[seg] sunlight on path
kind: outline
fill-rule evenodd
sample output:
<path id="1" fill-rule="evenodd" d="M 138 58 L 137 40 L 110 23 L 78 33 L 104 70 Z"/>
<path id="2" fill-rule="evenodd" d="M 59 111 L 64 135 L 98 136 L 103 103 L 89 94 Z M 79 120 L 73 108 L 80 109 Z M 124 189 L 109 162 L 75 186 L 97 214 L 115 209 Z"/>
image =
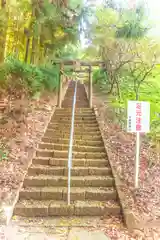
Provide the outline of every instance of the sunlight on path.
<path id="1" fill-rule="evenodd" d="M 64 227 L 66 228 L 57 227 L 56 229 L 52 229 L 52 226 L 51 228 L 46 230 L 46 234 L 43 228 L 42 229 L 34 228 L 27 229 L 27 233 L 25 228 L 20 228 L 19 230 L 15 228 L 11 227 L 6 227 L 5 230 L 5 238 L 4 236 L 0 236 L 0 240 L 98 240 L 96 239 L 103 240 L 110 240 L 103 232 L 95 230 L 96 231 L 90 231 L 90 229 L 84 228 L 72 227 L 74 228 Z M 42 230 L 43 232 L 40 231 Z"/>

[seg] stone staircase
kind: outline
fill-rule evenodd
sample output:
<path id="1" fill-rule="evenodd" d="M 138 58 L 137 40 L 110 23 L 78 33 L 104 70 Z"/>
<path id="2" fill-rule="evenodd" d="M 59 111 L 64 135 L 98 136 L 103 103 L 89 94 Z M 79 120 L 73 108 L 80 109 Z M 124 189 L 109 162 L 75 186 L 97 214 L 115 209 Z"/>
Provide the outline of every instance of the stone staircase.
<path id="1" fill-rule="evenodd" d="M 29 217 L 71 216 L 92 216 L 115 215 L 120 215 L 120 207 L 115 186 L 114 181 L 104 145 L 94 111 L 89 108 L 87 97 L 83 84 L 78 83 L 77 90 L 77 98 L 75 114 L 75 124 L 73 150 L 73 161 L 71 175 L 71 205 L 67 206 L 67 190 L 68 168 L 67 170 L 69 142 L 71 121 L 71 109 L 74 92 L 74 82 L 71 81 L 62 104 L 62 108 L 57 108 L 50 122 L 34 158 L 23 183 L 23 187 L 19 194 L 19 200 L 16 205 L 14 211 L 14 215 Z"/>

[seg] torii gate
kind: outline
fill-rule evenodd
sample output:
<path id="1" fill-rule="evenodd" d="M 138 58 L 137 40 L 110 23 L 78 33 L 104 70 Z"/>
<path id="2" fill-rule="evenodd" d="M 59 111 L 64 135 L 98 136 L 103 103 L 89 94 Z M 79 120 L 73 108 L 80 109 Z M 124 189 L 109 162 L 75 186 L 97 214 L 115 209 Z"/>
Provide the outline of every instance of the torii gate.
<path id="1" fill-rule="evenodd" d="M 58 98 L 57 105 L 60 109 L 61 107 L 61 101 L 62 101 L 61 97 L 62 93 L 62 89 L 63 77 L 64 77 L 63 72 L 64 66 L 71 66 L 74 68 L 70 70 L 73 70 L 74 72 L 81 73 L 88 73 L 89 78 L 88 87 L 88 91 L 89 105 L 91 109 L 92 107 L 92 67 L 94 66 L 98 66 L 102 67 L 104 66 L 104 62 L 102 61 L 97 61 L 89 62 L 77 60 L 73 61 L 74 60 L 63 60 L 61 61 L 52 61 L 52 64 L 60 64 L 60 76 L 59 81 Z M 83 69 L 76 70 L 76 67 L 85 67 L 87 68 Z"/>

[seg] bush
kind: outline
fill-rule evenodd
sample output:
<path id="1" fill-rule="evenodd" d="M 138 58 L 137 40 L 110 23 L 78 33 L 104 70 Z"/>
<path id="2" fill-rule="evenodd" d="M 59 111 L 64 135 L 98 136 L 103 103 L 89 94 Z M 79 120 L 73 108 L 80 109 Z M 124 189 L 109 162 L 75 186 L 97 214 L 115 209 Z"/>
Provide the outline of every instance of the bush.
<path id="1" fill-rule="evenodd" d="M 93 73 L 93 84 L 96 84 L 101 85 L 106 84 L 108 77 L 105 70 L 103 69 L 97 69 L 99 70 L 95 70 Z"/>
<path id="2" fill-rule="evenodd" d="M 24 94 L 29 94 L 30 96 L 34 96 L 37 92 L 41 92 L 45 89 L 49 91 L 53 91 L 57 89 L 59 81 L 59 70 L 58 66 L 45 66 L 47 67 L 41 66 L 37 66 L 29 64 L 22 62 L 14 57 L 12 56 L 8 56 L 5 62 L 1 67 L 0 65 L 0 90 L 2 93 L 5 89 L 9 95 L 14 95 L 18 96 Z"/>

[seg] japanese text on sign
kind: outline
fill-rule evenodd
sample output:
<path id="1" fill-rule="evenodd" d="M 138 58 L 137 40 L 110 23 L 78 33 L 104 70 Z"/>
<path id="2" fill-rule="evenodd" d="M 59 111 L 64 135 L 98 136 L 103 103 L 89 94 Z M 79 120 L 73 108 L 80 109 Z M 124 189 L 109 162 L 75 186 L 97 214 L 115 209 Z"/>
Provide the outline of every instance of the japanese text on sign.
<path id="1" fill-rule="evenodd" d="M 149 132 L 150 126 L 150 105 L 148 102 L 132 101 L 128 101 L 128 111 L 127 128 L 128 132 Z"/>
<path id="2" fill-rule="evenodd" d="M 142 113 L 141 109 L 142 111 L 141 107 L 141 103 L 136 103 L 136 131 L 141 131 L 141 126 L 142 128 L 141 123 L 142 125 L 142 118 L 141 120 L 142 114 Z"/>

